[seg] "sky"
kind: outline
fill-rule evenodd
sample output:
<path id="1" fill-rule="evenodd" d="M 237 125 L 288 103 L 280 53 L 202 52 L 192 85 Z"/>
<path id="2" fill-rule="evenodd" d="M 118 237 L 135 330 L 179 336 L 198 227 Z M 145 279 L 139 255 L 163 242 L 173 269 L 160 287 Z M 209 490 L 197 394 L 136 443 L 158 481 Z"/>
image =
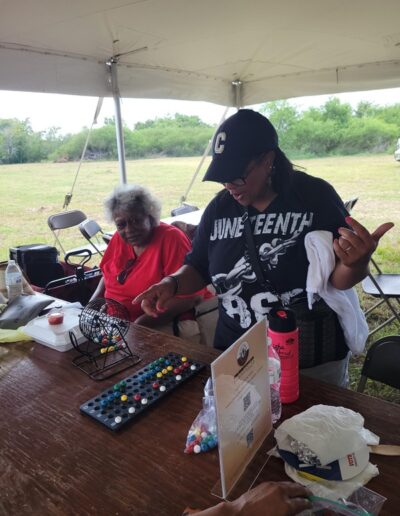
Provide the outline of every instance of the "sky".
<path id="1" fill-rule="evenodd" d="M 89 127 L 92 123 L 97 103 L 97 98 L 38 93 L 0 91 L 0 119 L 15 118 L 22 120 L 29 118 L 33 131 L 44 131 L 51 127 L 59 127 L 62 134 L 79 132 L 84 126 Z M 121 99 L 122 116 L 128 127 L 133 128 L 135 123 L 178 113 L 190 115 L 197 115 L 205 122 L 213 124 L 219 124 L 225 110 L 223 106 L 202 102 L 163 100 L 131 99 Z M 338 97 L 342 102 L 348 102 L 354 107 L 361 101 L 369 101 L 382 106 L 400 103 L 400 88 L 347 93 L 333 95 L 324 95 L 309 97 L 300 97 L 288 101 L 302 110 L 315 106 L 319 106 L 325 103 L 332 96 Z M 105 99 L 96 127 L 101 126 L 105 117 L 112 117 L 114 113 L 114 103 L 112 99 Z M 233 108 L 228 114 L 234 113 Z"/>

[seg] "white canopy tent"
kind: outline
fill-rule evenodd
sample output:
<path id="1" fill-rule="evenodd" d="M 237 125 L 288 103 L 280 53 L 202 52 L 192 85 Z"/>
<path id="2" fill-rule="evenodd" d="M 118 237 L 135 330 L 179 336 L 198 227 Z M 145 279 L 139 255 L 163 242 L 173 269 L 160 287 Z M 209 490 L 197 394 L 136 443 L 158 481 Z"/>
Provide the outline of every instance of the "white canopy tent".
<path id="1" fill-rule="evenodd" d="M 119 97 L 154 98 L 209 101 L 227 106 L 245 106 L 270 100 L 317 94 L 396 87 L 400 86 L 400 0 L 282 0 L 275 2 L 268 0 L 65 0 L 3 0 L 1 4 L 0 31 L 0 89 L 102 96 L 114 96 L 116 103 L 116 119 L 120 122 Z M 120 157 L 124 157 L 121 125 L 117 124 Z"/>

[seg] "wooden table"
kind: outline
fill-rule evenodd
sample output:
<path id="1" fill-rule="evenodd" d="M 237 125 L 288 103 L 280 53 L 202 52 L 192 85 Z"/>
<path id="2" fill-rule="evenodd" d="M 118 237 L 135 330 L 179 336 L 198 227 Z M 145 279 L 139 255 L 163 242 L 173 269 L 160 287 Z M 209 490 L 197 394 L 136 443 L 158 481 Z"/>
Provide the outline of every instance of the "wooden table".
<path id="1" fill-rule="evenodd" d="M 75 352 L 60 353 L 34 343 L 0 345 L 0 390 L 1 410 L 0 431 L 0 514 L 9 516 L 36 515 L 108 515 L 180 515 L 185 506 L 204 508 L 217 502 L 211 491 L 219 477 L 218 455 L 216 451 L 195 455 L 185 455 L 183 451 L 188 430 L 201 407 L 202 388 L 210 371 L 205 370 L 169 395 L 130 426 L 114 433 L 78 411 L 81 404 L 117 381 L 133 373 L 134 367 L 105 382 L 95 382 L 70 364 Z M 301 378 L 301 398 L 294 404 L 284 407 L 283 418 L 287 418 L 317 403 L 341 405 L 360 412 L 365 418 L 367 428 L 380 435 L 382 443 L 400 444 L 400 407 L 392 404 L 306 378 Z M 217 355 L 214 350 L 191 345 L 181 340 L 142 328 L 131 328 L 130 339 L 133 349 L 143 358 L 138 368 L 168 351 L 183 353 L 197 360 L 209 363 Z M 380 515 L 396 515 L 400 505 L 400 483 L 398 479 L 400 457 L 372 456 L 372 462 L 378 465 L 381 474 L 369 483 L 368 487 L 388 498 Z M 285 480 L 282 461 L 271 458 L 262 474 L 264 480 Z"/>

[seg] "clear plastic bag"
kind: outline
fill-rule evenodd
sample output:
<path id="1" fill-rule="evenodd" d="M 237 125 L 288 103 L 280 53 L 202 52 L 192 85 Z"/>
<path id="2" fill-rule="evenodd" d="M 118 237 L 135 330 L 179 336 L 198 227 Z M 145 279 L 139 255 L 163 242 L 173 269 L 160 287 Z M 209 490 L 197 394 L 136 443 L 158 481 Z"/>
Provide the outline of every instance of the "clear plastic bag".
<path id="1" fill-rule="evenodd" d="M 216 447 L 218 443 L 217 434 L 215 404 L 213 392 L 213 388 L 211 378 L 209 378 L 204 388 L 203 407 L 193 422 L 188 433 L 184 452 L 189 454 L 192 453 L 199 453 L 208 451 Z"/>
<path id="2" fill-rule="evenodd" d="M 311 496 L 312 508 L 301 512 L 299 516 L 309 516 L 313 515 L 324 516 L 331 516 L 335 515 L 346 516 L 371 516 L 373 515 L 360 506 L 354 503 L 343 500 L 341 501 L 334 501 L 324 498 L 313 496 Z"/>
<path id="3" fill-rule="evenodd" d="M 348 497 L 346 500 L 360 506 L 374 516 L 378 516 L 382 507 L 386 500 L 386 498 L 378 493 L 369 489 L 364 486 L 361 486 Z"/>

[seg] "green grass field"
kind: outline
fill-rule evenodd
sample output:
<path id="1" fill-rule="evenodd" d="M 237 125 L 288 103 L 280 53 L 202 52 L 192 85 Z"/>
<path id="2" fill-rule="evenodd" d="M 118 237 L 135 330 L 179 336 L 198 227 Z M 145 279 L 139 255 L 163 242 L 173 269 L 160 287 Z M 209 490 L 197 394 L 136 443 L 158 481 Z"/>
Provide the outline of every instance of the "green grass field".
<path id="1" fill-rule="evenodd" d="M 352 215 L 369 229 L 373 230 L 384 221 L 393 221 L 396 225 L 382 240 L 375 257 L 387 272 L 398 270 L 400 259 L 400 163 L 395 162 L 392 156 L 374 155 L 368 156 L 336 157 L 296 161 L 297 164 L 307 169 L 309 174 L 327 179 L 336 189 L 343 199 L 359 198 Z M 40 163 L 42 164 L 0 165 L 0 181 L 2 205 L 0 227 L 0 260 L 7 260 L 9 248 L 17 245 L 37 243 L 54 244 L 47 222 L 48 216 L 62 210 L 64 197 L 71 189 L 78 165 L 74 163 Z M 142 184 L 148 187 L 162 200 L 163 206 L 162 216 L 169 216 L 171 208 L 179 205 L 180 198 L 186 191 L 200 158 L 169 158 L 132 161 L 127 162 L 127 173 L 128 181 Z M 118 163 L 114 162 L 84 162 L 80 170 L 70 208 L 83 210 L 89 217 L 94 218 L 106 229 L 113 229 L 104 219 L 102 204 L 104 198 L 119 181 Z M 188 198 L 188 202 L 203 208 L 220 188 L 216 183 L 201 183 L 202 169 Z M 392 390 L 371 385 L 369 392 L 400 403 L 400 395 Z M 82 237 L 76 228 L 66 232 L 63 241 L 68 248 L 82 244 Z M 351 381 L 353 388 L 358 381 L 360 364 L 364 361 L 362 356 L 352 360 Z M 399 333 L 398 327 L 393 325 L 373 336 L 375 340 L 386 333 Z M 367 305 L 371 301 L 361 296 L 363 305 Z"/>

